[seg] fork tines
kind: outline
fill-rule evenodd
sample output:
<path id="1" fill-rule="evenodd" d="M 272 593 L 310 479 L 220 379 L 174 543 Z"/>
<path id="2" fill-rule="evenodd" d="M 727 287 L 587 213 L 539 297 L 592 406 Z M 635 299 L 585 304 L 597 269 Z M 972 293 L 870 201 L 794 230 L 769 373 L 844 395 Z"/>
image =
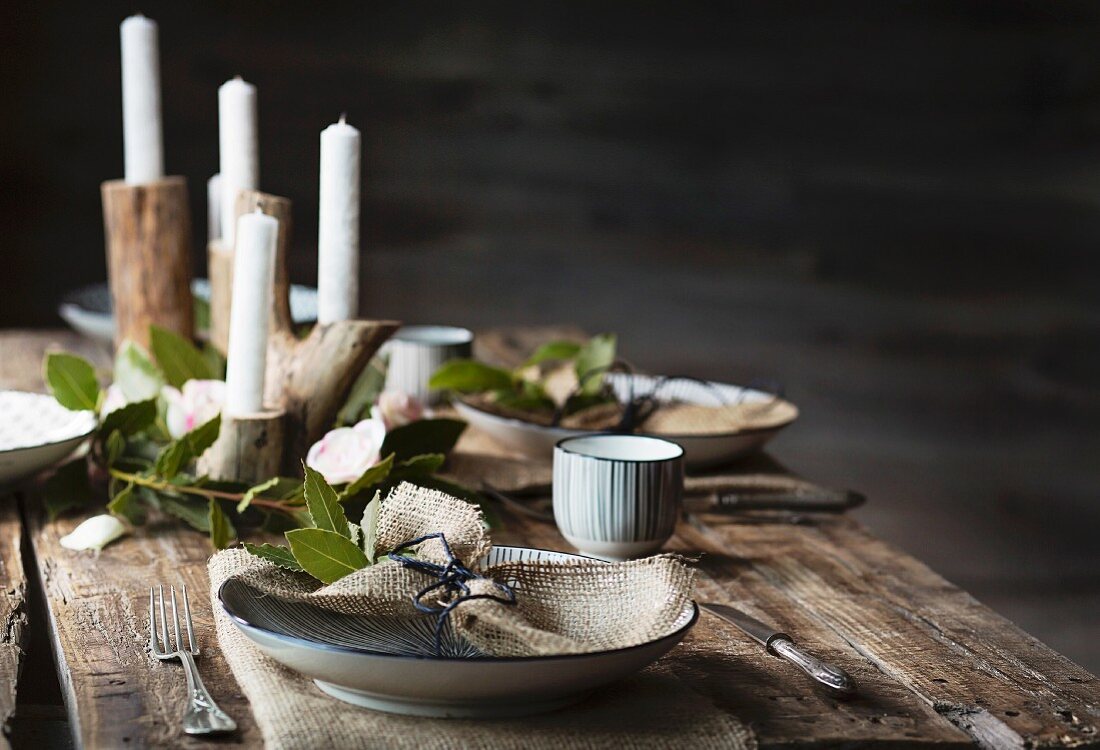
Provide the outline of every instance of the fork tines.
<path id="1" fill-rule="evenodd" d="M 186 647 L 181 636 L 180 622 L 175 587 L 170 587 L 172 626 L 174 641 L 170 639 L 163 585 L 149 588 L 149 629 L 150 635 L 149 646 L 153 655 L 161 659 L 174 658 L 181 650 L 185 650 L 196 656 L 200 653 L 196 644 L 186 585 L 182 587 L 183 608 L 185 621 Z"/>

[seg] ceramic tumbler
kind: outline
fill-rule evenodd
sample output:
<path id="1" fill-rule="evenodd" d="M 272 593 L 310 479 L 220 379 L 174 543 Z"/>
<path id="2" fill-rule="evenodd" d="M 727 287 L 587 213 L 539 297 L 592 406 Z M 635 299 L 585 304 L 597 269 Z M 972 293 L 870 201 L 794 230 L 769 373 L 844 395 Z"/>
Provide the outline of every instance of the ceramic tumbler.
<path id="1" fill-rule="evenodd" d="M 584 554 L 608 560 L 622 560 L 655 553 L 672 535 L 682 503 L 684 454 L 682 447 L 671 441 L 640 435 L 598 434 L 564 439 L 555 445 L 553 468 L 553 510 L 556 523 L 566 540 Z"/>
<path id="2" fill-rule="evenodd" d="M 472 354 L 473 333 L 466 328 L 432 325 L 403 326 L 382 348 L 382 353 L 389 356 L 385 386 L 386 390 L 399 390 L 417 398 L 422 403 L 430 406 L 439 403 L 441 394 L 430 389 L 428 384 L 432 374 L 444 363 L 455 358 L 469 358 Z"/>

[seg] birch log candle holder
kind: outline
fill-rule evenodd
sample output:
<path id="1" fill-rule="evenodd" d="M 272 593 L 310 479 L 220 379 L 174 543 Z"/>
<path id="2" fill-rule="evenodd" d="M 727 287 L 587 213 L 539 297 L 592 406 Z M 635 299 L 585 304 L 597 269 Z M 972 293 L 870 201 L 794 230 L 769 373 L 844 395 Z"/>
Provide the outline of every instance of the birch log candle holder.
<path id="1" fill-rule="evenodd" d="M 182 177 L 167 177 L 147 183 L 129 184 L 122 180 L 107 181 L 101 185 L 109 282 L 116 324 L 115 347 L 129 338 L 148 349 L 150 325 L 157 325 L 190 340 L 194 332 L 193 304 L 191 288 L 191 228 L 186 180 Z"/>
<path id="2" fill-rule="evenodd" d="M 350 320 L 315 326 L 308 336 L 300 338 L 295 331 L 289 305 L 290 287 L 286 253 L 289 246 L 291 203 L 288 199 L 250 190 L 240 192 L 236 205 L 237 216 L 258 210 L 279 220 L 271 323 L 265 375 L 265 408 L 283 414 L 282 455 L 278 458 L 284 474 L 297 475 L 309 447 L 333 427 L 337 415 L 360 372 L 377 350 L 400 327 L 398 322 Z M 224 253 L 225 249 L 216 241 L 211 243 L 211 263 L 209 269 L 212 295 L 211 312 L 211 331 L 218 325 L 227 332 L 232 290 L 232 254 L 213 263 L 214 253 Z M 215 301 L 215 290 L 223 290 L 224 298 Z M 263 450 L 274 452 L 273 443 Z"/>
<path id="3" fill-rule="evenodd" d="M 218 438 L 199 460 L 199 472 L 218 480 L 237 481 L 253 485 L 279 475 L 283 460 L 286 414 L 281 410 L 266 410 L 256 414 L 232 416 L 223 414 Z"/>

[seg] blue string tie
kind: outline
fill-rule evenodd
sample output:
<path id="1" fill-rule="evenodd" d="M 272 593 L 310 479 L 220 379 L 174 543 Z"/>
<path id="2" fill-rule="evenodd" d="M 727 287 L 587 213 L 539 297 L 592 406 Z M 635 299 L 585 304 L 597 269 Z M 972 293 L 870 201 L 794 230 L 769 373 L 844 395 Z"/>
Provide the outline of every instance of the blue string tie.
<path id="1" fill-rule="evenodd" d="M 509 586 L 473 572 L 455 557 L 443 533 L 437 532 L 413 539 L 398 546 L 388 553 L 389 558 L 407 568 L 421 572 L 437 580 L 412 595 L 412 602 L 418 611 L 437 616 L 434 631 L 436 656 L 442 656 L 442 633 L 451 612 L 461 604 L 478 599 L 489 599 L 513 606 L 516 602 L 515 591 Z M 418 558 L 413 558 L 397 554 L 403 550 L 432 539 L 439 539 L 447 562 L 441 564 Z M 467 584 L 472 580 L 488 580 L 499 590 L 500 594 L 473 594 Z M 434 604 L 424 601 L 432 592 L 439 592 Z"/>

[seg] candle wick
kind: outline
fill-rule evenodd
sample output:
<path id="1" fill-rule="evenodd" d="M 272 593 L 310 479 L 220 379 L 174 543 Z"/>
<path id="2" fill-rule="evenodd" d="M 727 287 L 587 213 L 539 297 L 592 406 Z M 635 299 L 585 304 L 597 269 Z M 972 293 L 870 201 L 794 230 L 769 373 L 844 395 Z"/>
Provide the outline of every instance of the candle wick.
<path id="1" fill-rule="evenodd" d="M 264 201 L 261 199 L 257 199 L 255 208 L 254 213 L 263 213 L 264 205 Z"/>
<path id="2" fill-rule="evenodd" d="M 341 124 L 345 124 L 346 122 L 346 111 L 345 113 L 341 113 L 339 120 L 340 125 Z"/>
<path id="3" fill-rule="evenodd" d="M 235 75 L 233 80 L 238 81 L 242 81 L 243 79 L 241 75 L 240 74 L 236 74 L 238 75 Z"/>

